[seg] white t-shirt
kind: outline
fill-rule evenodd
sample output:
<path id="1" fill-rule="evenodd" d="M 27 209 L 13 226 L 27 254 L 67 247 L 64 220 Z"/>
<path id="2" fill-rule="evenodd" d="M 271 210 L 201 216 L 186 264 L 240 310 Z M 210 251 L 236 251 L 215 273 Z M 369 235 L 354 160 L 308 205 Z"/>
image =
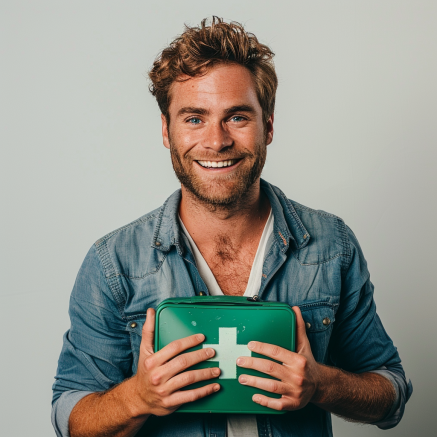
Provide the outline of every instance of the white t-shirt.
<path id="1" fill-rule="evenodd" d="M 273 231 L 273 216 L 271 210 L 264 228 L 253 263 L 244 296 L 250 297 L 258 294 L 260 288 L 262 276 L 262 270 L 267 243 Z M 224 295 L 218 284 L 212 272 L 179 216 L 179 220 L 182 229 L 189 242 L 199 273 L 206 285 L 211 295 Z M 252 437 L 258 435 L 256 419 L 255 415 L 232 414 L 227 417 L 227 437 Z"/>

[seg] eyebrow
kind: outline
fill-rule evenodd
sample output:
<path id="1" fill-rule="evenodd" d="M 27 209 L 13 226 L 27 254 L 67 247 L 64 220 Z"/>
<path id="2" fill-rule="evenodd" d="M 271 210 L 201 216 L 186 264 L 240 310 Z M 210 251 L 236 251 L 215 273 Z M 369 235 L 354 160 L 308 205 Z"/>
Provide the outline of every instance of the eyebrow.
<path id="1" fill-rule="evenodd" d="M 178 116 L 186 114 L 192 114 L 205 115 L 209 113 L 209 111 L 203 108 L 193 107 L 183 107 L 178 111 L 177 116 Z"/>
<path id="2" fill-rule="evenodd" d="M 253 106 L 243 104 L 245 105 L 240 105 L 234 106 L 225 110 L 225 114 L 229 114 L 237 112 L 244 112 L 255 113 L 255 109 Z"/>

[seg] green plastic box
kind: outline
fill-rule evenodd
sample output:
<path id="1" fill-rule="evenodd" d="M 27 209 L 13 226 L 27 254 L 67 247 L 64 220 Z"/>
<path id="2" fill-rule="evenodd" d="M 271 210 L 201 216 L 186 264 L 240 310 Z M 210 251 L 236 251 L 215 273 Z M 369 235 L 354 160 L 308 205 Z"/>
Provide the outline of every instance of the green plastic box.
<path id="1" fill-rule="evenodd" d="M 183 405 L 177 411 L 183 413 L 200 413 L 279 414 L 283 413 L 262 406 L 252 401 L 252 396 L 257 393 L 279 398 L 281 396 L 255 388 L 241 385 L 238 381 L 239 374 L 251 374 L 267 378 L 268 376 L 260 372 L 238 367 L 235 360 L 240 356 L 252 356 L 268 359 L 267 357 L 251 352 L 246 345 L 253 340 L 274 344 L 292 351 L 295 351 L 295 314 L 288 304 L 277 302 L 263 302 L 255 298 L 220 296 L 198 296 L 189 298 L 173 298 L 164 300 L 158 307 L 156 312 L 155 351 L 160 350 L 172 341 L 198 333 L 204 334 L 206 338 L 202 344 L 185 352 L 211 346 L 216 352 L 215 357 L 190 368 L 195 369 L 211 367 L 219 367 L 222 373 L 218 378 L 194 384 L 186 388 L 192 389 L 214 382 L 220 383 L 221 388 L 218 392 L 197 401 Z"/>

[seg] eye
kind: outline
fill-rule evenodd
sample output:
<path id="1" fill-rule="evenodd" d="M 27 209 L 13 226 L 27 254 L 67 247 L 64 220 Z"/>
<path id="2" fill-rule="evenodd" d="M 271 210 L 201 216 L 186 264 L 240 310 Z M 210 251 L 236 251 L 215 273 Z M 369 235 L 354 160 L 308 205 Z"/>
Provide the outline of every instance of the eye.
<path id="1" fill-rule="evenodd" d="M 186 121 L 190 124 L 197 125 L 201 123 L 201 122 L 200 118 L 196 117 L 193 117 L 189 119 Z"/>
<path id="2" fill-rule="evenodd" d="M 234 116 L 229 120 L 235 122 L 240 122 L 245 120 L 246 119 L 242 116 L 236 115 Z"/>

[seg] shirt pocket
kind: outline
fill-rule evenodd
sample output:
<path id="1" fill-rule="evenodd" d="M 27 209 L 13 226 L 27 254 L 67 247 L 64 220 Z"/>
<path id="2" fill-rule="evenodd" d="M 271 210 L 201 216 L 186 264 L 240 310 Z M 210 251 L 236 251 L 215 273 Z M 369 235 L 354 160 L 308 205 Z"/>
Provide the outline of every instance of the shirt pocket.
<path id="1" fill-rule="evenodd" d="M 126 330 L 129 332 L 130 336 L 131 347 L 133 356 L 132 369 L 132 374 L 136 374 L 138 364 L 140 348 L 142 337 L 142 329 L 145 322 L 145 317 L 135 318 L 129 321 L 126 326 Z"/>
<path id="2" fill-rule="evenodd" d="M 325 302 L 312 302 L 299 305 L 306 328 L 306 333 L 308 337 L 313 355 L 317 362 L 326 363 L 328 347 L 335 319 L 335 305 Z"/>

